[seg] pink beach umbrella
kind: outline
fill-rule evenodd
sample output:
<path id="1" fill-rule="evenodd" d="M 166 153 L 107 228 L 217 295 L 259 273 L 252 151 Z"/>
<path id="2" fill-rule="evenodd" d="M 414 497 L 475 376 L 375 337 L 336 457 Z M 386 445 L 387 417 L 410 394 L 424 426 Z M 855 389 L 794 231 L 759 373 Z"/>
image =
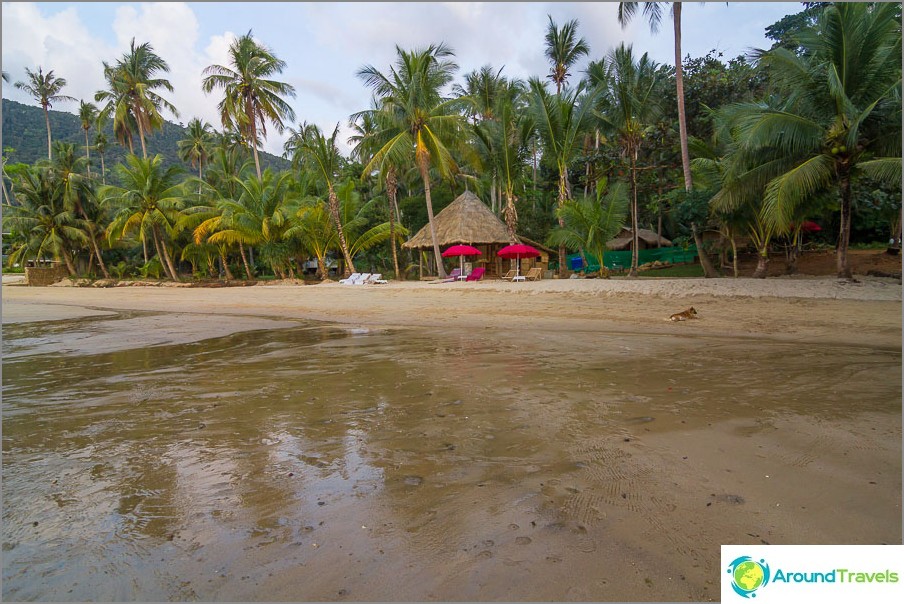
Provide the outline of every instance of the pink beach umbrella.
<path id="1" fill-rule="evenodd" d="M 516 267 L 516 277 L 520 275 L 520 257 L 538 257 L 542 255 L 537 249 L 529 245 L 523 244 L 514 244 L 502 248 L 497 252 L 497 256 L 507 259 L 515 258 L 517 262 Z"/>
<path id="2" fill-rule="evenodd" d="M 464 256 L 482 255 L 482 253 L 475 247 L 468 245 L 458 244 L 460 245 L 454 245 L 448 248 L 440 255 L 443 257 L 453 257 L 460 256 L 461 272 L 463 275 L 463 260 Z"/>

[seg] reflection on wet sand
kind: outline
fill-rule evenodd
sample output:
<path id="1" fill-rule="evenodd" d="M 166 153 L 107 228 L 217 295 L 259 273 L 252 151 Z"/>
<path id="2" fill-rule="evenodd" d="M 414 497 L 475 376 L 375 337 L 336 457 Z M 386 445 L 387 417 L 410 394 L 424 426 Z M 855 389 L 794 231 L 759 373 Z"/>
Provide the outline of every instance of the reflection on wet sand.
<path id="1" fill-rule="evenodd" d="M 190 343 L 110 350 L 106 339 L 95 353 L 85 339 L 119 321 L 133 336 L 160 319 L 146 313 L 54 323 L 4 326 L 3 409 L 3 598 L 19 600 L 396 600 L 400 599 L 701 600 L 715 597 L 720 543 L 900 542 L 900 354 L 868 349 L 664 336 L 444 333 L 422 330 L 372 330 L 303 323 L 296 327 L 247 331 Z"/>

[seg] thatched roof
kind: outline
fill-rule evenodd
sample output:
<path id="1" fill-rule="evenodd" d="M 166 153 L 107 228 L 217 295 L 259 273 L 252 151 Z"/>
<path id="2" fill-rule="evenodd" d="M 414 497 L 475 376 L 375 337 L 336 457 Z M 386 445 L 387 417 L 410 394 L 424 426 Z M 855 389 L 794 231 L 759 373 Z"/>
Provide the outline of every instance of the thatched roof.
<path id="1" fill-rule="evenodd" d="M 611 240 L 606 243 L 607 248 L 611 250 L 619 250 L 630 249 L 632 238 L 632 234 L 629 228 L 624 227 L 617 237 Z M 638 229 L 638 238 L 650 246 L 656 246 L 659 239 L 657 233 L 648 229 Z M 673 245 L 671 241 L 663 237 L 661 237 L 661 247 L 669 247 Z"/>
<path id="2" fill-rule="evenodd" d="M 473 192 L 465 191 L 434 217 L 434 225 L 438 244 L 441 248 L 457 244 L 475 245 L 500 243 L 507 245 L 510 241 L 507 227 Z M 403 244 L 404 249 L 429 249 L 434 246 L 428 223 L 408 241 Z"/>

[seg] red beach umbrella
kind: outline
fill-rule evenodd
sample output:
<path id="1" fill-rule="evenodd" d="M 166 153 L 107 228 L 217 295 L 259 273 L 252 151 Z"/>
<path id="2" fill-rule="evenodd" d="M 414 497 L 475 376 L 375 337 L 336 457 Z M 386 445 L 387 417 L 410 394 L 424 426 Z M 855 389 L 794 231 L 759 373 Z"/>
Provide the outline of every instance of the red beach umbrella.
<path id="1" fill-rule="evenodd" d="M 801 229 L 806 232 L 818 232 L 822 230 L 820 225 L 813 221 L 806 221 L 801 224 Z"/>
<path id="2" fill-rule="evenodd" d="M 514 244 L 502 248 L 497 252 L 497 256 L 507 259 L 517 258 L 516 271 L 516 277 L 520 275 L 520 257 L 538 257 L 542 255 L 537 249 L 529 245 L 523 244 Z"/>
<path id="3" fill-rule="evenodd" d="M 452 257 L 459 256 L 461 266 L 460 270 L 463 274 L 463 257 L 466 256 L 482 255 L 481 251 L 472 246 L 459 244 L 451 246 L 440 255 L 443 257 Z"/>

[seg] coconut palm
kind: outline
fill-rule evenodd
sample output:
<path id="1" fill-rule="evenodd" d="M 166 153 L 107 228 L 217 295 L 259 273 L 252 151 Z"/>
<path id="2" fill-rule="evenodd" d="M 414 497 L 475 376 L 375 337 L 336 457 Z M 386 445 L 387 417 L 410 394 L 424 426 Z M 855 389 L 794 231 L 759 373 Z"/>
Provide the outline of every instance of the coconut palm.
<path id="1" fill-rule="evenodd" d="M 584 132 L 591 121 L 593 109 L 601 93 L 601 89 L 597 87 L 586 89 L 583 82 L 573 89 L 565 89 L 561 94 L 553 95 L 548 92 L 543 82 L 533 77 L 529 82 L 529 112 L 539 134 L 544 156 L 556 165 L 558 171 L 557 206 L 561 207 L 567 199 L 572 199 L 571 188 L 568 173 L 569 167 L 580 147 Z M 559 267 L 560 275 L 565 275 L 565 246 L 559 245 Z M 564 224 L 560 216 L 559 224 L 562 228 Z"/>
<path id="2" fill-rule="evenodd" d="M 545 55 L 551 64 L 551 70 L 548 77 L 556 84 L 557 95 L 560 94 L 569 76 L 568 69 L 582 57 L 589 54 L 590 49 L 584 38 L 577 38 L 578 19 L 567 22 L 560 30 L 550 15 L 548 15 L 549 21 L 545 38 Z"/>
<path id="3" fill-rule="evenodd" d="M 169 71 L 168 63 L 154 52 L 153 47 L 147 42 L 137 46 L 134 37 L 130 46 L 130 50 L 112 65 L 104 62 L 104 75 L 108 86 L 107 90 L 98 91 L 95 95 L 95 100 L 108 102 L 102 110 L 103 116 L 114 115 L 114 131 L 132 130 L 133 125 L 137 130 L 142 150 L 143 157 L 147 159 L 146 136 L 151 130 L 162 128 L 164 120 L 160 114 L 160 109 L 165 108 L 178 118 L 178 112 L 174 106 L 159 95 L 155 90 L 161 88 L 173 93 L 173 87 L 168 80 L 155 76 Z M 130 147 L 131 151 L 131 139 L 129 135 Z"/>
<path id="4" fill-rule="evenodd" d="M 163 167 L 163 158 L 159 154 L 151 158 L 145 159 L 132 155 L 127 156 L 125 163 L 117 165 L 115 171 L 122 187 L 108 186 L 102 188 L 99 193 L 101 200 L 117 213 L 107 229 L 107 237 L 111 240 L 118 240 L 136 232 L 143 243 L 150 238 L 167 276 L 175 281 L 180 281 L 167 246 L 168 240 L 173 240 L 177 232 L 177 225 L 184 203 L 181 179 L 182 169 L 177 166 Z"/>
<path id="5" fill-rule="evenodd" d="M 295 97 L 295 88 L 289 84 L 270 79 L 284 70 L 285 62 L 277 58 L 271 50 L 254 40 L 251 31 L 233 41 L 229 48 L 230 63 L 228 67 L 216 64 L 208 66 L 203 73 L 205 77 L 201 86 L 206 94 L 222 87 L 225 95 L 218 105 L 224 129 L 237 129 L 252 147 L 258 179 L 262 178 L 258 149 L 259 140 L 266 138 L 266 126 L 269 121 L 280 134 L 285 128 L 284 121 L 294 121 L 295 113 L 282 97 Z"/>
<path id="6" fill-rule="evenodd" d="M 762 221 L 779 234 L 787 232 L 797 209 L 818 193 L 835 189 L 841 198 L 840 227 L 837 249 L 837 269 L 839 278 L 853 278 L 847 255 L 851 225 L 851 182 L 861 175 L 894 185 L 901 184 L 901 30 L 897 4 L 836 3 L 825 8 L 814 27 L 803 29 L 794 39 L 804 51 L 798 55 L 782 47 L 757 53 L 761 64 L 767 66 L 772 83 L 784 96 L 781 103 L 737 104 L 726 108 L 738 142 L 729 179 L 713 199 L 714 206 L 727 209 L 741 204 L 750 191 L 764 192 Z"/>
<path id="7" fill-rule="evenodd" d="M 90 178 L 90 146 L 88 136 L 89 130 L 96 121 L 98 113 L 97 107 L 93 104 L 82 100 L 79 107 L 79 117 L 85 136 L 86 165 L 88 177 Z"/>
<path id="8" fill-rule="evenodd" d="M 92 251 L 105 278 L 110 277 L 103 259 L 97 239 L 103 229 L 99 224 L 100 214 L 91 180 L 86 178 L 82 173 L 88 158 L 77 156 L 75 144 L 58 141 L 54 143 L 54 156 L 53 160 L 37 162 L 40 168 L 46 170 L 57 185 L 64 207 L 81 220 L 82 227 L 88 239 Z"/>
<path id="9" fill-rule="evenodd" d="M 51 146 L 52 142 L 49 115 L 49 110 L 54 102 L 69 101 L 75 101 L 75 98 L 60 94 L 60 92 L 67 84 L 66 79 L 55 77 L 53 69 L 44 74 L 40 65 L 35 73 L 28 68 L 25 69 L 27 77 L 27 81 L 19 81 L 14 84 L 15 87 L 29 93 L 41 106 L 44 112 L 47 134 L 48 159 L 51 159 Z"/>
<path id="10" fill-rule="evenodd" d="M 637 164 L 640 152 L 651 125 L 660 111 L 656 93 L 661 74 L 656 63 L 645 53 L 635 60 L 631 47 L 620 43 L 609 55 L 607 59 L 612 69 L 611 76 L 607 81 L 607 95 L 606 112 L 599 115 L 603 125 L 609 132 L 613 140 L 617 141 L 629 165 L 631 187 L 632 261 L 629 276 L 636 276 L 638 263 L 638 234 Z"/>
<path id="11" fill-rule="evenodd" d="M 503 67 L 496 71 L 489 65 L 485 65 L 479 69 L 464 75 L 464 86 L 457 84 L 453 85 L 453 93 L 465 102 L 464 111 L 467 117 L 471 119 L 474 124 L 484 120 L 493 119 L 500 95 L 504 94 L 509 84 L 508 80 L 501 75 Z"/>
<path id="12" fill-rule="evenodd" d="M 102 177 L 102 183 L 106 185 L 105 174 L 105 154 L 108 148 L 108 141 L 106 136 L 103 132 L 99 131 L 95 134 L 94 143 L 94 147 L 101 159 Z"/>
<path id="13" fill-rule="evenodd" d="M 349 125 L 355 133 L 349 138 L 348 143 L 353 144 L 352 157 L 364 164 L 368 164 L 375 154 L 382 146 L 382 142 L 376 138 L 379 130 L 377 122 L 380 114 L 375 107 L 369 110 L 355 114 L 350 118 Z M 396 221 L 400 218 L 397 201 L 398 183 L 398 167 L 385 160 L 383 165 L 379 167 L 379 179 L 384 186 L 389 205 L 388 211 L 390 234 L 390 243 L 394 273 L 397 279 L 401 277 L 398 259 L 396 231 Z M 369 173 L 364 169 L 361 176 L 362 180 L 366 179 Z"/>
<path id="14" fill-rule="evenodd" d="M 597 183 L 596 197 L 584 197 L 574 200 L 568 200 L 556 210 L 565 225 L 552 231 L 547 240 L 548 245 L 564 245 L 569 248 L 579 250 L 583 256 L 590 254 L 598 260 L 601 274 L 606 274 L 604 266 L 604 255 L 606 248 L 606 243 L 619 233 L 627 215 L 629 206 L 627 192 L 623 183 L 616 183 L 606 191 L 607 185 L 606 179 L 602 179 Z"/>
<path id="15" fill-rule="evenodd" d="M 455 109 L 459 101 L 442 97 L 441 90 L 451 81 L 458 66 L 452 59 L 454 51 L 443 43 L 416 50 L 406 51 L 397 46 L 397 61 L 386 76 L 370 64 L 358 70 L 357 74 L 373 91 L 379 107 L 379 139 L 385 142 L 364 168 L 365 173 L 383 167 L 385 160 L 396 166 L 415 164 L 423 182 L 429 224 L 438 276 L 445 277 L 440 250 L 436 239 L 429 170 L 433 166 L 443 178 L 451 176 L 456 164 L 449 149 L 460 135 L 463 118 Z"/>
<path id="16" fill-rule="evenodd" d="M 64 204 L 59 182 L 48 170 L 33 166 L 23 171 L 13 185 L 17 200 L 17 206 L 4 205 L 3 230 L 15 234 L 9 260 L 10 265 L 17 263 L 24 265 L 27 260 L 43 258 L 49 255 L 58 260 L 62 258 L 71 277 L 77 274 L 73 258 L 73 248 L 85 244 L 87 239 L 82 227 L 82 221 Z"/>
<path id="17" fill-rule="evenodd" d="M 188 123 L 186 137 L 177 142 L 177 149 L 180 159 L 189 163 L 193 167 L 198 166 L 198 179 L 203 181 L 203 166 L 208 160 L 213 148 L 214 136 L 212 128 L 210 124 L 198 118 L 194 118 Z M 201 192 L 199 188 L 199 196 Z"/>

